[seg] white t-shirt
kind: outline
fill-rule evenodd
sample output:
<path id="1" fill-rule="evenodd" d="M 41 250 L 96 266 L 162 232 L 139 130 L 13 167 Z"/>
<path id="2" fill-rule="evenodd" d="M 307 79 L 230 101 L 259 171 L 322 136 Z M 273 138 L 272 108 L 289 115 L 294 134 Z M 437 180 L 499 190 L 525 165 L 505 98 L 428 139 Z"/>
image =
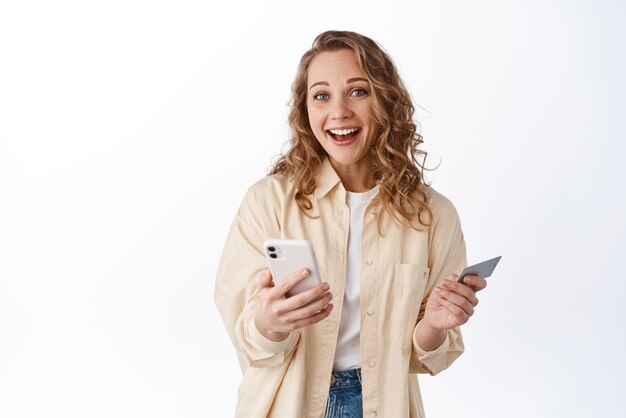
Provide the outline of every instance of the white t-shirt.
<path id="1" fill-rule="evenodd" d="M 360 367 L 360 285 L 361 243 L 363 219 L 365 210 L 372 198 L 378 193 L 379 187 L 377 186 L 373 189 L 364 193 L 347 192 L 346 200 L 350 213 L 350 224 L 347 253 L 347 266 L 345 291 L 336 351 L 333 365 L 334 369 L 343 370 L 352 369 Z"/>

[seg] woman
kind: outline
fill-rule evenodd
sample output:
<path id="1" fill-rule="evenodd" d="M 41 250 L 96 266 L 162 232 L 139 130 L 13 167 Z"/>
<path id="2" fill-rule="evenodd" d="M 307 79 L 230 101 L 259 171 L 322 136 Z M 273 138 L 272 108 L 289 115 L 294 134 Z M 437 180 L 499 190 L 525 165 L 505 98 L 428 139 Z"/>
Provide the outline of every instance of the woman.
<path id="1" fill-rule="evenodd" d="M 392 61 L 373 40 L 352 32 L 331 31 L 320 34 L 301 60 L 295 82 L 289 119 L 292 137 L 289 150 L 279 158 L 268 176 L 249 188 L 229 232 L 218 271 L 215 299 L 239 358 L 244 377 L 239 392 L 237 417 L 424 417 L 416 373 L 435 374 L 447 368 L 464 350 L 459 326 L 470 318 L 477 303 L 476 293 L 487 285 L 483 278 L 468 275 L 463 284 L 456 282 L 454 273 L 459 273 L 466 264 L 465 246 L 458 216 L 451 202 L 424 183 L 417 157 L 426 153 L 416 148 L 422 141 L 412 120 L 414 107 Z M 314 245 L 323 284 L 288 299 L 284 294 L 310 272 L 297 270 L 274 286 L 264 255 L 262 243 L 269 238 L 307 239 Z"/>

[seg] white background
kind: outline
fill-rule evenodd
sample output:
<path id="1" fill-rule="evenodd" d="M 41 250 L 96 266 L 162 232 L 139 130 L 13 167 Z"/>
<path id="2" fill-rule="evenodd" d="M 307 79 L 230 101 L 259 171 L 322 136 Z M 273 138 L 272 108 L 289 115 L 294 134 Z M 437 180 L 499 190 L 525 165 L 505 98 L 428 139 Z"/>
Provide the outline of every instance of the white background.
<path id="1" fill-rule="evenodd" d="M 461 215 L 470 263 L 500 254 L 504 256 L 471 321 L 464 328 L 467 351 L 450 369 L 435 377 L 420 377 L 428 417 L 614 417 L 623 416 L 624 344 L 623 300 L 626 293 L 625 53 L 624 49 L 626 8 L 620 1 L 436 1 L 398 2 L 344 1 L 287 2 L 129 1 L 100 2 L 66 1 L 4 1 L 0 7 L 0 417 L 232 417 L 241 372 L 212 299 L 215 273 L 227 229 L 247 187 L 262 177 L 288 137 L 287 104 L 298 60 L 317 34 L 328 29 L 356 30 L 373 38 L 389 51 L 414 97 L 431 166 L 440 166 L 426 175 L 434 187 L 451 199 Z"/>

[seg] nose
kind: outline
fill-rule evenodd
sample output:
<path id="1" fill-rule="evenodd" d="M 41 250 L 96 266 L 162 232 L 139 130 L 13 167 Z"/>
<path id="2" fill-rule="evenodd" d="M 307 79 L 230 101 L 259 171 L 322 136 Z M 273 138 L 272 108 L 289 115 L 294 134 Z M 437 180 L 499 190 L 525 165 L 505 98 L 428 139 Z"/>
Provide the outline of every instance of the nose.
<path id="1" fill-rule="evenodd" d="M 332 119 L 343 119 L 348 118 L 352 116 L 352 112 L 348 102 L 346 98 L 342 97 L 338 97 L 333 101 L 331 111 L 331 115 L 330 115 Z"/>

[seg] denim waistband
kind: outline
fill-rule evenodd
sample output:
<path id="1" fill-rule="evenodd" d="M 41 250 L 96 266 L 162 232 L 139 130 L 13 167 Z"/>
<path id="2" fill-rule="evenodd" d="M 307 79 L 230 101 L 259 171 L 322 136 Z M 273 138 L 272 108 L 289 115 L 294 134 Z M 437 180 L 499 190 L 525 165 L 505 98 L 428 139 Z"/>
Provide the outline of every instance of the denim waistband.
<path id="1" fill-rule="evenodd" d="M 361 386 L 361 368 L 345 370 L 333 370 L 331 378 L 331 388 L 349 387 L 356 386 Z"/>

